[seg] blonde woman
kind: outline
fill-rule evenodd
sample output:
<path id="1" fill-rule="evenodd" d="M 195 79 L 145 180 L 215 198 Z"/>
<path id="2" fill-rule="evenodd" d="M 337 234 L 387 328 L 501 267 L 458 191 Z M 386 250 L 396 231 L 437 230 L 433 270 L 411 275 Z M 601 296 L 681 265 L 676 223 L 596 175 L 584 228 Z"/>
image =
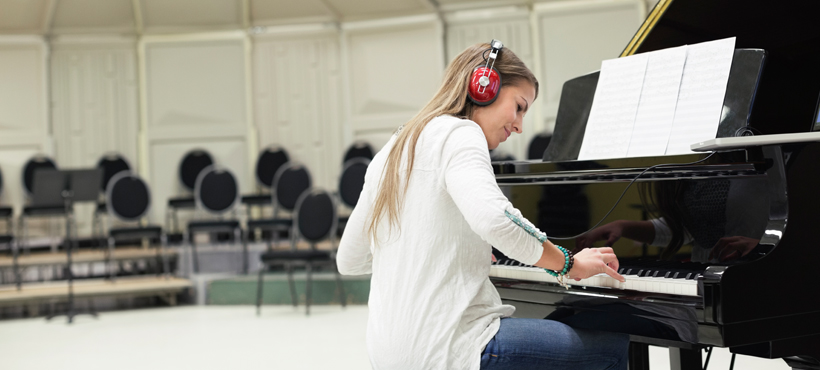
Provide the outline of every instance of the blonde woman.
<path id="1" fill-rule="evenodd" d="M 491 167 L 489 153 L 513 133 L 521 133 L 523 118 L 537 98 L 538 82 L 530 70 L 509 50 L 494 44 L 476 44 L 459 54 L 447 68 L 442 85 L 428 104 L 396 133 L 372 161 L 366 173 L 364 189 L 346 227 L 336 258 L 341 274 L 372 274 L 367 335 L 368 352 L 374 369 L 627 369 L 627 335 L 577 330 L 555 321 L 511 318 L 515 307 L 503 305 L 488 276 L 491 262 L 491 246 L 524 263 L 552 270 L 564 278 L 580 279 L 604 272 L 619 280 L 617 259 L 611 248 L 586 249 L 574 255 L 552 244 L 515 209 L 499 190 Z M 477 83 L 472 73 L 479 67 L 493 67 L 500 76 L 500 89 L 490 105 L 468 94 L 469 85 Z"/>

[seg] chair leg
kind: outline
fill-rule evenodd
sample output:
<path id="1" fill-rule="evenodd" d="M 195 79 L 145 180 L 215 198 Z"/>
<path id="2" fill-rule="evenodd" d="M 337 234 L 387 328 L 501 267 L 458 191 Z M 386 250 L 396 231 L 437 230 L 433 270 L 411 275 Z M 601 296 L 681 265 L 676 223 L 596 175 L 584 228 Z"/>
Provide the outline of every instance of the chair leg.
<path id="1" fill-rule="evenodd" d="M 340 273 L 339 274 L 338 269 L 335 269 L 335 271 L 337 286 L 339 293 L 339 297 L 342 307 L 346 307 L 346 301 L 347 299 Z"/>
<path id="2" fill-rule="evenodd" d="M 22 245 L 25 249 L 25 254 L 29 256 L 30 250 L 28 235 L 28 226 L 25 217 L 21 216 L 20 220 L 21 226 L 20 226 L 22 230 L 21 232 L 22 236 Z"/>
<path id="3" fill-rule="evenodd" d="M 18 241 L 13 240 L 11 246 L 13 250 L 13 270 L 16 287 L 17 291 L 21 290 L 21 272 L 18 263 L 19 250 L 20 246 Z"/>
<path id="4" fill-rule="evenodd" d="M 266 267 L 263 263 L 263 267 L 259 271 L 257 287 L 256 311 L 257 316 L 261 315 L 260 314 L 263 296 L 263 285 L 264 281 L 263 277 Z"/>
<path id="5" fill-rule="evenodd" d="M 106 255 L 106 267 L 108 270 L 109 279 L 113 282 L 115 279 L 114 269 L 112 268 L 113 254 L 115 245 L 115 241 L 113 237 L 109 237 L 107 243 L 108 241 L 108 247 Z"/>
<path id="6" fill-rule="evenodd" d="M 310 306 L 312 298 L 311 294 L 312 292 L 311 286 L 312 284 L 312 262 L 308 262 L 306 265 L 307 278 L 306 283 L 306 315 L 309 315 Z"/>
<path id="7" fill-rule="evenodd" d="M 189 232 L 189 242 L 191 246 L 192 250 L 192 255 L 194 271 L 196 273 L 200 272 L 199 271 L 199 266 L 198 253 L 197 255 L 195 236 L 194 234 Z"/>
<path id="8" fill-rule="evenodd" d="M 293 271 L 292 265 L 289 261 L 286 266 L 287 273 L 290 291 L 291 295 L 292 303 L 294 307 L 297 307 L 297 302 L 298 304 L 296 293 L 294 280 L 292 275 Z"/>
<path id="9" fill-rule="evenodd" d="M 160 251 L 163 267 L 162 266 L 163 271 L 162 272 L 167 280 L 170 276 L 170 268 L 168 258 L 166 251 L 167 245 L 167 234 L 163 233 L 160 236 Z"/>
<path id="10" fill-rule="evenodd" d="M 243 233 L 246 235 L 243 235 L 241 228 L 236 228 L 234 233 L 235 235 L 235 240 L 239 240 L 240 236 L 241 238 L 243 251 L 242 252 L 242 270 L 243 274 L 247 275 L 249 271 L 248 248 L 247 233 Z"/>

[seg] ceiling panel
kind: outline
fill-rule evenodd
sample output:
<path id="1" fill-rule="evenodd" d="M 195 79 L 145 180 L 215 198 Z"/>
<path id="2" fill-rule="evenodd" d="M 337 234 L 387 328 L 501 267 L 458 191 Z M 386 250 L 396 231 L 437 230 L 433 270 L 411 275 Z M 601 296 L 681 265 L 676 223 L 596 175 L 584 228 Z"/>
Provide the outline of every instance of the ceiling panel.
<path id="1" fill-rule="evenodd" d="M 124 29 L 133 30 L 134 26 L 134 18 L 132 0 L 59 0 L 56 5 L 52 27 L 55 29 L 81 29 L 85 30 L 102 29 Z"/>
<path id="2" fill-rule="evenodd" d="M 441 7 L 443 9 L 447 10 L 451 8 L 464 8 L 471 9 L 493 7 L 512 5 L 528 4 L 533 2 L 533 0 L 436 0 Z M 573 0 L 557 0 L 559 1 L 575 1 Z M 555 0 L 549 0 L 552 1 L 557 1 Z"/>
<path id="3" fill-rule="evenodd" d="M 264 23 L 267 21 L 278 21 L 290 19 L 299 19 L 321 17 L 334 17 L 333 12 L 320 0 L 301 0 L 297 1 L 289 0 L 250 0 L 251 20 L 255 23 Z"/>
<path id="4" fill-rule="evenodd" d="M 150 28 L 207 28 L 212 27 L 221 28 L 230 27 L 241 28 L 242 22 L 242 0 L 140 0 L 144 24 L 146 30 Z"/>
<path id="5" fill-rule="evenodd" d="M 48 0 L 0 0 L 0 32 L 7 33 L 16 33 L 20 32 L 31 33 L 41 33 L 47 9 Z"/>
<path id="6" fill-rule="evenodd" d="M 345 19 L 353 19 L 357 18 L 384 15 L 415 14 L 428 12 L 432 12 L 433 8 L 431 4 L 428 0 L 380 0 L 376 1 L 370 0 L 324 0 L 330 7 L 334 9 Z"/>

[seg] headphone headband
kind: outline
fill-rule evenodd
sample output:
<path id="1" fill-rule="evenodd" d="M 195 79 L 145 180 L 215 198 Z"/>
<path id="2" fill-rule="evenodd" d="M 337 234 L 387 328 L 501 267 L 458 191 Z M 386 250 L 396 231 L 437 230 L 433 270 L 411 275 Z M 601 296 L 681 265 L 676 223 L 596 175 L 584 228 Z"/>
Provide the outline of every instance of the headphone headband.
<path id="1" fill-rule="evenodd" d="M 494 67 L 498 54 L 503 48 L 503 43 L 494 39 L 490 43 L 490 48 L 485 53 L 489 50 L 489 56 L 485 58 L 486 64 L 478 67 L 473 71 L 468 88 L 468 97 L 474 103 L 482 106 L 491 104 L 496 98 L 501 85 L 501 76 Z"/>

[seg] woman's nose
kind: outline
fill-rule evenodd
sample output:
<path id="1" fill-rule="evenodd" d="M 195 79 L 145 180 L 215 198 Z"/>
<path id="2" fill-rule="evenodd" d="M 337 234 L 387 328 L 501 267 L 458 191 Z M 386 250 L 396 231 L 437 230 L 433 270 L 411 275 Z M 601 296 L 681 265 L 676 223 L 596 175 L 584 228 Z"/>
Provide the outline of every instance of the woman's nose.
<path id="1" fill-rule="evenodd" d="M 521 121 L 516 121 L 518 122 L 514 122 L 512 126 L 513 132 L 520 134 L 523 132 L 523 126 Z"/>

